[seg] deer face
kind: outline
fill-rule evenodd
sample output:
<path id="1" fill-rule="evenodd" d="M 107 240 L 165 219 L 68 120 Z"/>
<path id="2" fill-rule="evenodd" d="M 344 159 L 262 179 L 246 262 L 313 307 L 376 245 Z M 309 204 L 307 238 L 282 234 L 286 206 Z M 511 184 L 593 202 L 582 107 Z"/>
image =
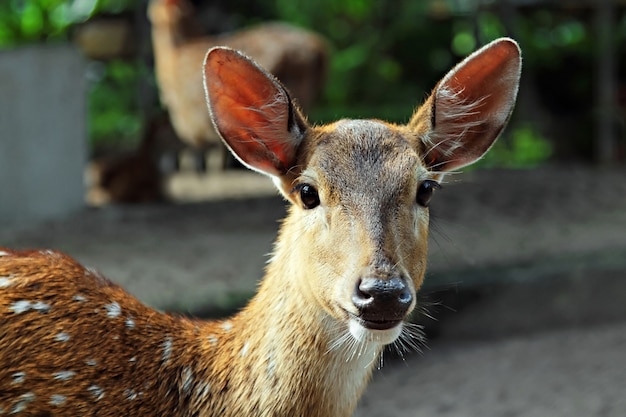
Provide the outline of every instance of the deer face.
<path id="1" fill-rule="evenodd" d="M 353 336 L 389 343 L 398 336 L 403 321 L 415 306 L 415 293 L 422 283 L 427 254 L 428 211 L 426 197 L 435 185 L 437 175 L 430 172 L 422 163 L 417 150 L 410 144 L 416 142 L 414 135 L 396 126 L 379 121 L 359 120 L 344 120 L 311 132 L 312 146 L 307 147 L 302 170 L 286 193 L 295 206 L 293 212 L 302 248 L 297 250 L 309 269 L 320 272 L 315 280 L 304 280 L 305 291 L 310 293 L 332 316 L 348 324 Z"/>

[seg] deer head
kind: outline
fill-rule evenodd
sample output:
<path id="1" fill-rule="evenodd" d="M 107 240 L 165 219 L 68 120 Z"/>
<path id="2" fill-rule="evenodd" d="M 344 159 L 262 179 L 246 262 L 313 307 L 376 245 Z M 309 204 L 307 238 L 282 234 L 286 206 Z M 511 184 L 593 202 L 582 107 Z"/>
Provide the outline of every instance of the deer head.
<path id="1" fill-rule="evenodd" d="M 402 332 L 403 324 L 415 305 L 415 291 L 422 285 L 426 263 L 430 200 L 446 173 L 475 162 L 490 148 L 505 126 L 514 107 L 520 75 L 521 59 L 518 45 L 510 39 L 499 39 L 478 50 L 452 69 L 438 84 L 430 96 L 405 126 L 377 120 L 340 120 L 329 125 L 311 126 L 291 100 L 288 92 L 277 79 L 239 52 L 221 47 L 211 49 L 206 56 L 203 73 L 208 106 L 215 126 L 227 146 L 244 165 L 271 177 L 281 193 L 292 205 L 278 241 L 274 261 L 280 265 L 276 274 L 282 277 L 271 284 L 295 289 L 305 305 L 314 305 L 331 318 L 333 325 L 345 328 L 355 340 L 382 345 L 393 342 Z"/>

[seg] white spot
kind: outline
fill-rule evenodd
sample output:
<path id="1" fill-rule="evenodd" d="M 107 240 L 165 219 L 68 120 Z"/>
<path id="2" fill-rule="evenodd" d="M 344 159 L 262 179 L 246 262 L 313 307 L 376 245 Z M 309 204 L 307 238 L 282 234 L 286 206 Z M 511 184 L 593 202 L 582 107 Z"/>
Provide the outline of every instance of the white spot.
<path id="1" fill-rule="evenodd" d="M 127 400 L 135 400 L 138 396 L 139 395 L 136 391 L 129 389 L 125 389 L 124 391 L 124 395 L 125 395 Z"/>
<path id="2" fill-rule="evenodd" d="M 4 251 L 0 251 L 0 256 L 9 256 L 10 254 L 8 252 Z"/>
<path id="3" fill-rule="evenodd" d="M 137 361 L 135 360 L 137 360 L 135 356 L 134 356 L 130 358 L 129 361 L 129 362 L 133 363 Z"/>
<path id="4" fill-rule="evenodd" d="M 204 381 L 198 384 L 196 388 L 196 396 L 200 397 L 201 398 L 207 398 L 210 392 L 210 385 L 208 382 Z"/>
<path id="5" fill-rule="evenodd" d="M 240 352 L 240 356 L 242 357 L 245 357 L 247 355 L 249 348 L 249 342 L 246 342 L 243 346 Z"/>
<path id="6" fill-rule="evenodd" d="M 85 302 L 86 300 L 86 299 L 83 295 L 79 294 L 77 294 L 73 296 L 73 300 L 76 301 L 81 302 Z"/>
<path id="7" fill-rule="evenodd" d="M 31 304 L 31 302 L 26 300 L 21 300 L 13 303 L 8 309 L 12 311 L 16 314 L 20 314 L 30 310 Z"/>
<path id="8" fill-rule="evenodd" d="M 12 374 L 13 379 L 12 384 L 20 384 L 24 382 L 26 374 L 25 372 L 17 372 Z"/>
<path id="9" fill-rule="evenodd" d="M 54 374 L 53 373 L 53 378 L 56 380 L 63 381 L 67 381 L 71 380 L 76 373 L 76 372 L 67 370 L 69 371 L 61 371 Z"/>
<path id="10" fill-rule="evenodd" d="M 221 324 L 221 328 L 226 332 L 229 332 L 233 327 L 233 325 L 231 321 L 225 321 Z"/>
<path id="11" fill-rule="evenodd" d="M 190 368 L 189 367 L 185 367 L 183 371 L 182 380 L 182 392 L 187 393 L 191 390 L 193 382 L 193 374 Z"/>
<path id="12" fill-rule="evenodd" d="M 10 414 L 16 414 L 21 412 L 25 410 L 26 408 L 28 403 L 33 402 L 36 397 L 34 393 L 30 392 L 23 394 L 20 396 L 18 401 L 11 410 Z"/>
<path id="13" fill-rule="evenodd" d="M 9 287 L 12 283 L 12 281 L 10 277 L 0 277 L 0 288 L 5 288 Z"/>
<path id="14" fill-rule="evenodd" d="M 214 335 L 209 335 L 207 339 L 208 339 L 209 343 L 213 345 L 217 344 L 218 340 L 218 338 Z"/>
<path id="15" fill-rule="evenodd" d="M 128 317 L 125 323 L 126 327 L 130 329 L 136 328 L 135 327 L 135 321 L 130 317 Z"/>
<path id="16" fill-rule="evenodd" d="M 173 342 L 171 337 L 166 337 L 162 344 L 163 348 L 162 358 L 162 362 L 166 363 L 170 359 L 172 351 Z"/>
<path id="17" fill-rule="evenodd" d="M 12 311 L 16 314 L 24 313 L 30 310 L 34 310 L 42 313 L 47 313 L 50 309 L 50 305 L 40 301 L 36 301 L 34 302 L 26 300 L 20 300 L 13 303 L 8 309 Z"/>
<path id="18" fill-rule="evenodd" d="M 59 406 L 64 404 L 66 401 L 66 396 L 57 394 L 54 394 L 52 395 L 49 404 Z"/>
<path id="19" fill-rule="evenodd" d="M 96 401 L 97 401 L 101 400 L 104 396 L 104 390 L 98 386 L 96 385 L 92 385 L 87 388 L 87 390 L 95 397 Z"/>
<path id="20" fill-rule="evenodd" d="M 70 336 L 68 333 L 64 332 L 61 332 L 56 335 L 55 336 L 55 340 L 59 342 L 66 342 L 70 340 Z"/>
<path id="21" fill-rule="evenodd" d="M 94 359 L 89 359 L 85 361 L 86 365 L 91 366 L 95 366 L 97 365 L 97 361 Z"/>
<path id="22" fill-rule="evenodd" d="M 108 313 L 106 313 L 108 317 L 113 318 L 118 317 L 121 313 L 121 308 L 118 302 L 115 301 L 111 303 L 104 306 L 107 312 Z"/>
<path id="23" fill-rule="evenodd" d="M 44 313 L 49 311 L 50 309 L 50 305 L 46 303 L 39 301 L 36 302 L 31 305 L 31 307 L 32 309 L 40 312 L 40 313 Z"/>

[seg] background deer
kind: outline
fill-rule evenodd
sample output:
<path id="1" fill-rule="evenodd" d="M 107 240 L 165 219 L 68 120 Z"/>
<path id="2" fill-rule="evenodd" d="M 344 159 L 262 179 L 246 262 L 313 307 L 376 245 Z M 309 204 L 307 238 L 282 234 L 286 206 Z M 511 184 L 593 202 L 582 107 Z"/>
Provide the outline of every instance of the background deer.
<path id="1" fill-rule="evenodd" d="M 396 343 L 413 344 L 421 337 L 407 321 L 425 272 L 430 199 L 445 173 L 473 162 L 485 153 L 502 130 L 514 107 L 521 67 L 520 51 L 515 41 L 500 38 L 474 53 L 448 73 L 406 126 L 375 120 L 341 120 L 326 126 L 310 127 L 278 80 L 246 57 L 230 48 L 214 48 L 208 53 L 204 65 L 207 100 L 217 130 L 237 157 L 247 166 L 270 176 L 291 205 L 257 294 L 242 311 L 228 320 L 205 322 L 162 313 L 146 306 L 112 282 L 57 251 L 0 252 L 0 411 L 5 414 L 41 415 L 156 416 L 350 416 L 386 344 Z"/>
<path id="2" fill-rule="evenodd" d="M 322 88 L 326 75 L 328 52 L 325 40 L 315 33 L 284 23 L 267 23 L 219 36 L 204 36 L 195 18 L 193 5 L 188 0 L 151 0 L 148 12 L 152 27 L 152 41 L 155 60 L 155 72 L 161 101 L 168 110 L 177 135 L 185 142 L 197 146 L 221 142 L 207 113 L 202 83 L 202 75 L 199 70 L 208 48 L 219 45 L 227 46 L 243 51 L 284 83 L 302 107 L 309 107 Z"/>

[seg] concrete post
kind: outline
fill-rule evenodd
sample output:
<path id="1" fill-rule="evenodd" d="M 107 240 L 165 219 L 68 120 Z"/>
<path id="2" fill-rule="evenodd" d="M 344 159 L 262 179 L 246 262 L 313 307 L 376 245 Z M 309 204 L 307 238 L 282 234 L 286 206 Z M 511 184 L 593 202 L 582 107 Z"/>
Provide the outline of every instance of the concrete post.
<path id="1" fill-rule="evenodd" d="M 63 46 L 34 46 L 0 52 L 0 224 L 48 219 L 66 215 L 83 207 L 84 197 L 83 174 L 87 154 L 85 61 L 73 47 Z"/>

